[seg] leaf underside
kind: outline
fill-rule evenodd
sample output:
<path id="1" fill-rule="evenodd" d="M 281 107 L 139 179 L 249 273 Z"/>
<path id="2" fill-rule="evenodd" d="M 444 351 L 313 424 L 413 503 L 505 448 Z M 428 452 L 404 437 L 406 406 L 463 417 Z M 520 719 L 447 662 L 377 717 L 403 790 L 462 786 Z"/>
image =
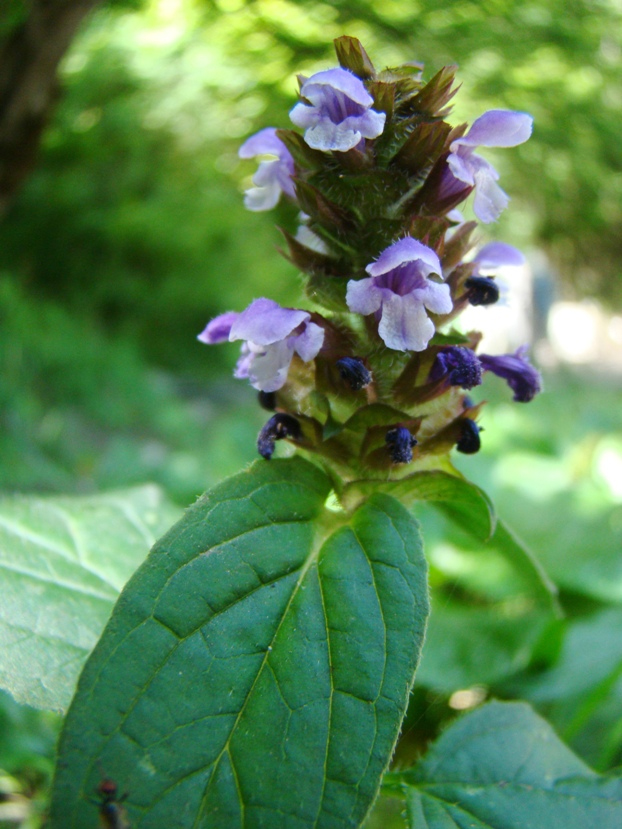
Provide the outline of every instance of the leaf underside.
<path id="1" fill-rule="evenodd" d="M 257 464 L 206 494 L 160 542 L 124 590 L 109 625 L 85 668 L 62 735 L 51 812 L 51 828 L 92 827 L 97 809 L 89 800 L 103 773 L 113 778 L 128 796 L 124 803 L 133 829 L 180 827 L 297 829 L 358 826 L 371 806 L 397 737 L 420 653 L 428 610 L 426 568 L 416 523 L 403 506 L 385 494 L 371 497 L 349 520 L 323 508 L 331 486 L 323 473 L 308 462 L 296 458 Z"/>
<path id="2" fill-rule="evenodd" d="M 143 562 L 155 540 L 178 516 L 178 510 L 167 503 L 157 487 L 150 485 L 101 495 L 53 497 L 10 496 L 0 499 L 0 573 L 3 587 L 0 605 L 0 686 L 12 693 L 17 701 L 36 707 L 63 710 L 71 700 L 81 668 L 101 633 L 121 589 L 134 570 Z"/>

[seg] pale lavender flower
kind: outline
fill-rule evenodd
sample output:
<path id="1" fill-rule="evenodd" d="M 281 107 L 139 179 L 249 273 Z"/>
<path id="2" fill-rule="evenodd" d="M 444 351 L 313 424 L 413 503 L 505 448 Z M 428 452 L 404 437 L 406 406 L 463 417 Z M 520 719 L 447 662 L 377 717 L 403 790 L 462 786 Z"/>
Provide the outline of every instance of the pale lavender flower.
<path id="1" fill-rule="evenodd" d="M 505 286 L 499 283 L 490 275 L 503 267 L 517 267 L 525 264 L 525 258 L 521 252 L 509 244 L 498 242 L 493 242 L 483 247 L 473 259 L 472 275 L 465 282 L 465 287 L 468 292 L 468 299 L 471 305 L 491 305 L 498 301 L 500 295 Z"/>
<path id="2" fill-rule="evenodd" d="M 290 111 L 290 118 L 295 125 L 305 130 L 304 139 L 309 146 L 316 150 L 345 152 L 357 146 L 363 138 L 372 139 L 378 137 L 383 131 L 387 114 L 371 109 L 373 99 L 360 79 L 350 72 L 342 68 L 335 68 L 319 72 L 304 81 L 300 94 L 309 104 L 300 102 Z"/>
<path id="3" fill-rule="evenodd" d="M 506 380 L 514 393 L 513 401 L 522 402 L 529 402 L 541 391 L 542 383 L 540 373 L 528 362 L 527 355 L 528 347 L 524 344 L 513 354 L 494 356 L 482 354 L 479 358 L 483 369 L 490 371 Z"/>
<path id="4" fill-rule="evenodd" d="M 313 360 L 318 354 L 324 339 L 324 329 L 310 321 L 310 314 L 305 311 L 280 307 L 274 300 L 262 298 L 256 300 L 242 313 L 228 312 L 215 318 L 197 338 L 203 342 L 213 344 L 226 341 L 245 340 L 234 374 L 238 378 L 248 378 L 254 388 L 266 392 L 275 392 L 285 384 L 290 363 L 296 352 L 305 363 Z"/>
<path id="5" fill-rule="evenodd" d="M 432 280 L 430 274 L 442 274 L 440 262 L 434 251 L 411 237 L 405 237 L 384 250 L 376 261 L 367 266 L 366 270 L 371 278 L 348 282 L 346 301 L 351 311 L 365 315 L 373 313 L 380 317 L 378 332 L 389 349 L 421 351 L 425 349 L 435 330 L 433 323 L 426 314 L 426 308 L 434 313 L 446 314 L 452 311 L 452 304 L 449 286 Z"/>
<path id="6" fill-rule="evenodd" d="M 324 241 L 305 224 L 301 224 L 298 229 L 295 238 L 301 245 L 322 255 L 327 255 L 329 251 Z"/>
<path id="7" fill-rule="evenodd" d="M 475 276 L 480 276 L 485 272 L 489 273 L 504 267 L 517 267 L 525 264 L 525 257 L 518 249 L 506 243 L 500 242 L 493 242 L 484 246 L 476 255 L 473 260 L 474 266 L 472 274 Z"/>
<path id="8" fill-rule="evenodd" d="M 452 175 L 467 186 L 475 187 L 474 212 L 483 223 L 494 222 L 508 204 L 509 198 L 497 183 L 499 175 L 492 165 L 473 151 L 478 147 L 514 147 L 527 141 L 531 134 L 533 120 L 531 116 L 525 113 L 503 110 L 492 110 L 478 117 L 464 137 L 457 139 L 451 143 L 447 162 Z"/>
<path id="9" fill-rule="evenodd" d="M 231 328 L 240 313 L 231 311 L 220 315 L 209 322 L 204 330 L 198 335 L 197 339 L 207 344 L 216 344 L 228 341 Z"/>
<path id="10" fill-rule="evenodd" d="M 248 139 L 239 149 L 238 154 L 240 158 L 248 159 L 263 155 L 275 156 L 274 159 L 261 161 L 257 170 L 252 180 L 255 186 L 245 192 L 245 206 L 252 211 L 263 211 L 272 209 L 277 204 L 282 192 L 294 199 L 295 190 L 292 178 L 294 171 L 294 160 L 284 143 L 277 137 L 275 128 L 265 128 Z"/>

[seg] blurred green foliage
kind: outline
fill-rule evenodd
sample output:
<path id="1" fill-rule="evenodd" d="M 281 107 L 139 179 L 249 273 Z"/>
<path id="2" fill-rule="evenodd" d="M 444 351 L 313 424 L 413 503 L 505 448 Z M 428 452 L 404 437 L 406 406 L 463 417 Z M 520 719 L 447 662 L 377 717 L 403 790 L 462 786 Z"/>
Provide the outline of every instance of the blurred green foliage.
<path id="1" fill-rule="evenodd" d="M 610 0 L 484 0 L 446 0 L 441 5 L 394 0 L 327 3 L 301 0 L 152 0 L 135 9 L 103 7 L 79 36 L 63 66 L 64 93 L 43 143 L 39 165 L 0 228 L 0 485 L 3 490 L 85 492 L 155 480 L 181 506 L 255 457 L 255 434 L 265 418 L 248 386 L 230 379 L 237 346 L 207 349 L 194 339 L 210 317 L 264 295 L 288 304 L 299 302 L 296 269 L 274 252 L 280 241 L 274 223 L 295 231 L 297 215 L 284 204 L 269 216 L 244 212 L 240 193 L 254 169 L 235 155 L 243 137 L 267 125 L 285 125 L 295 96 L 295 75 L 334 65 L 330 39 L 344 33 L 359 37 L 380 67 L 411 59 L 427 63 L 426 77 L 445 63 L 458 63 L 463 87 L 453 121 L 471 120 L 488 108 L 505 107 L 533 112 L 537 123 L 531 142 L 493 159 L 514 202 L 488 236 L 546 249 L 568 289 L 616 304 L 622 296 L 622 180 L 621 5 Z M 493 496 L 501 514 L 528 540 L 561 589 L 566 618 L 550 625 L 518 591 L 502 561 L 482 553 L 431 508 L 420 509 L 430 554 L 435 605 L 430 640 L 441 644 L 425 658 L 396 762 L 408 762 L 455 712 L 452 694 L 469 688 L 476 696 L 523 697 L 533 702 L 582 756 L 602 770 L 622 763 L 622 652 L 619 646 L 622 617 L 622 489 L 622 434 L 619 421 L 619 390 L 610 378 L 564 373 L 547 377 L 547 391 L 528 406 L 515 405 L 493 378 L 477 397 L 492 400 L 484 414 L 484 451 L 461 461 L 464 472 Z M 18 776 L 29 795 L 47 776 L 55 723 L 3 700 L 0 706 L 0 768 Z M 596 659 L 593 642 L 606 642 Z"/>

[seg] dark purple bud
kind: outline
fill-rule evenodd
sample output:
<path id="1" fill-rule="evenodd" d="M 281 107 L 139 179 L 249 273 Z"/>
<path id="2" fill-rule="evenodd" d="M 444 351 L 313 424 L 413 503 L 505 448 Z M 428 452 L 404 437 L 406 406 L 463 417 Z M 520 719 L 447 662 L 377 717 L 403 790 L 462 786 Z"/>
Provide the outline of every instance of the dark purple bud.
<path id="1" fill-rule="evenodd" d="M 283 413 L 278 413 L 269 419 L 259 433 L 257 443 L 257 447 L 259 454 L 267 460 L 271 458 L 275 448 L 275 441 L 286 438 L 291 438 L 297 441 L 301 436 L 301 431 L 299 422 L 291 415 Z"/>
<path id="2" fill-rule="evenodd" d="M 358 391 L 369 385 L 372 379 L 371 373 L 359 358 L 353 357 L 345 357 L 336 361 L 336 365 L 339 371 L 341 377 L 350 387 L 354 391 Z"/>
<path id="3" fill-rule="evenodd" d="M 471 349 L 458 346 L 449 346 L 438 353 L 429 376 L 432 381 L 437 380 L 444 376 L 448 378 L 450 385 L 470 389 L 482 383 L 482 367 L 480 361 Z"/>
<path id="4" fill-rule="evenodd" d="M 275 392 L 258 391 L 258 402 L 262 408 L 268 411 L 274 411 L 276 407 L 276 396 Z"/>
<path id="5" fill-rule="evenodd" d="M 465 418 L 460 421 L 461 433 L 456 445 L 457 450 L 466 454 L 473 454 L 479 451 L 481 444 L 479 432 L 482 431 L 475 421 Z"/>
<path id="6" fill-rule="evenodd" d="M 500 293 L 499 288 L 495 281 L 492 277 L 473 276 L 466 279 L 465 284 L 469 303 L 474 306 L 484 306 L 493 304 L 498 301 Z"/>
<path id="7" fill-rule="evenodd" d="M 413 456 L 412 448 L 418 443 L 416 439 L 406 427 L 397 427 L 387 431 L 385 439 L 391 458 L 394 463 L 411 463 Z"/>
<path id="8" fill-rule="evenodd" d="M 541 391 L 542 383 L 540 374 L 529 362 L 526 356 L 527 346 L 520 346 L 515 353 L 497 356 L 480 354 L 482 369 L 491 371 L 498 376 L 504 378 L 514 393 L 514 402 L 529 402 Z"/>

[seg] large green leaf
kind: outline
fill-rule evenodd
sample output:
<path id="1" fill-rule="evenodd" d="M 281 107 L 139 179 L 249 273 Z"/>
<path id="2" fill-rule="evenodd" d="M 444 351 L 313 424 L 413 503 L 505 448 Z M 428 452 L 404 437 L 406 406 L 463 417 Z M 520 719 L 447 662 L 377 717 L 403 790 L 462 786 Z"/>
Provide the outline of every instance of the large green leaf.
<path id="1" fill-rule="evenodd" d="M 602 768 L 618 763 L 622 757 L 622 723 L 619 715 L 622 710 L 622 609 L 616 607 L 605 609 L 565 624 L 566 631 L 557 660 L 549 670 L 530 676 L 513 685 L 513 689 L 542 709 L 565 739 L 585 757 L 597 767 Z"/>
<path id="2" fill-rule="evenodd" d="M 170 827 L 285 827 L 357 827 L 370 807 L 397 737 L 421 649 L 428 609 L 426 567 L 416 522 L 402 505 L 386 495 L 373 496 L 351 517 L 324 509 L 330 486 L 323 471 L 296 457 L 257 464 L 207 493 L 157 545 L 123 592 L 110 623 L 85 668 L 63 732 L 52 804 L 51 827 L 92 827 L 95 807 L 88 800 L 104 772 L 129 794 L 126 802 L 133 829 Z"/>
<path id="3" fill-rule="evenodd" d="M 502 606 L 486 607 L 465 604 L 449 599 L 445 595 L 432 602 L 432 610 L 418 675 L 418 683 L 444 695 L 475 685 L 493 685 L 525 668 L 531 659 L 539 637 L 550 618 L 550 614 L 529 612 L 517 613 L 515 608 L 506 609 Z"/>
<path id="4" fill-rule="evenodd" d="M 98 639 L 120 591 L 131 574 L 145 558 L 154 541 L 178 515 L 178 511 L 166 503 L 159 489 L 153 486 L 143 486 L 135 489 L 95 496 L 53 497 L 10 496 L 0 499 L 0 569 L 3 586 L 0 608 L 0 686 L 11 692 L 17 701 L 37 707 L 61 710 L 68 706 L 84 661 Z"/>
<path id="5" fill-rule="evenodd" d="M 413 829 L 566 829 L 618 829 L 622 824 L 622 779 L 598 776 L 562 743 L 549 725 L 526 704 L 493 702 L 467 714 L 447 729 L 421 762 L 412 769 L 386 776 L 388 790 L 400 788 L 406 799 L 408 824 Z"/>

